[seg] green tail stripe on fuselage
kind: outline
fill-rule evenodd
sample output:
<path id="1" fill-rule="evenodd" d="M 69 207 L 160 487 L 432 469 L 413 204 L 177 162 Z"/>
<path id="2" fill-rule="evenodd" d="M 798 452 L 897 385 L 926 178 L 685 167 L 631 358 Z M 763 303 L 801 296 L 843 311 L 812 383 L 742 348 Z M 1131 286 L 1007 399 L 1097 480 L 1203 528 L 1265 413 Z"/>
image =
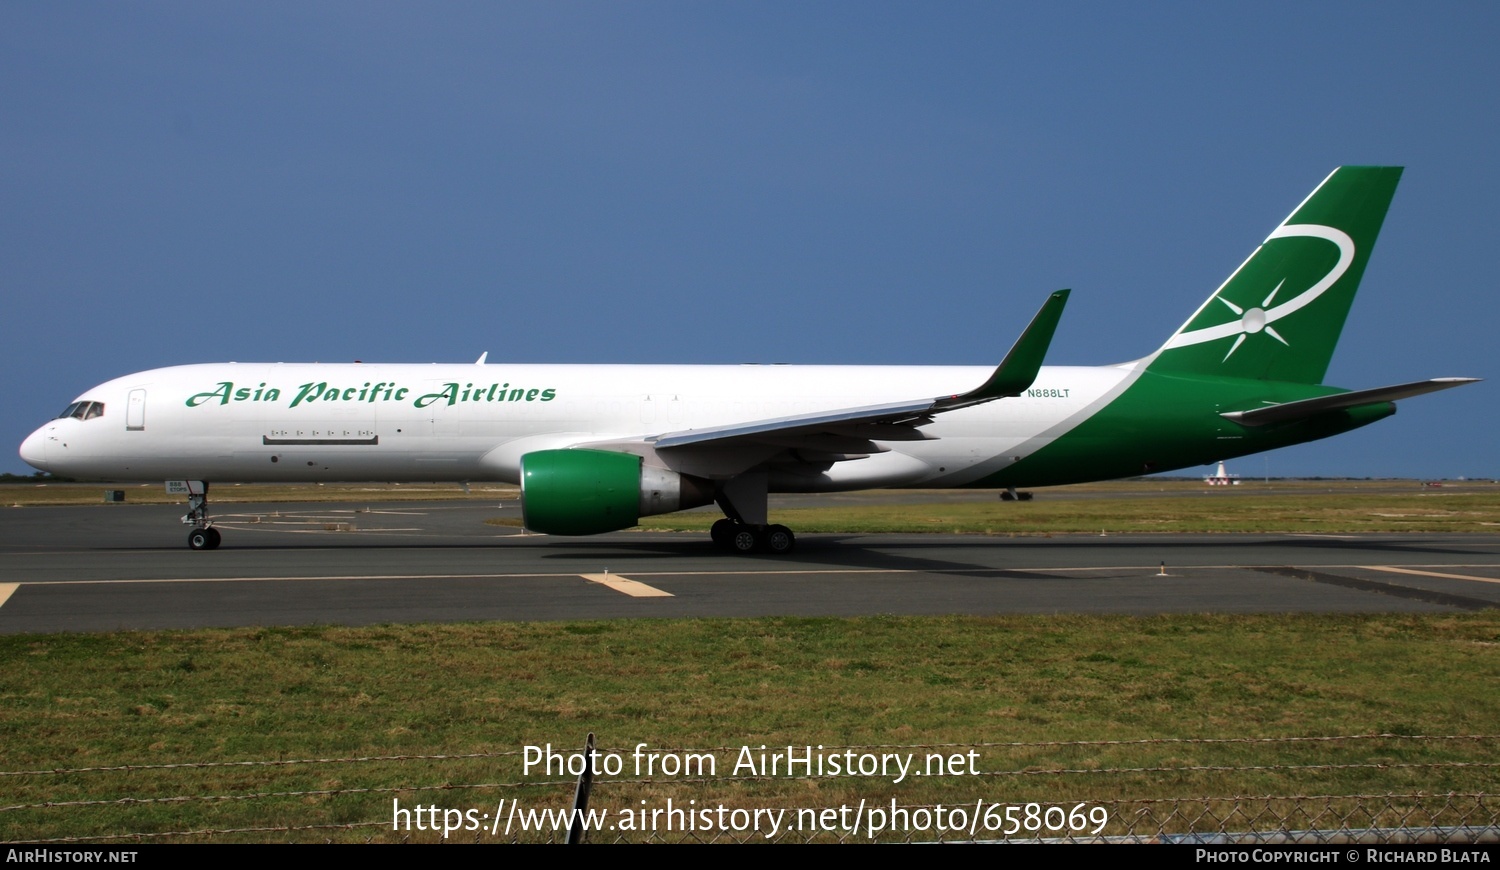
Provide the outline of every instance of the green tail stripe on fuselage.
<path id="1" fill-rule="evenodd" d="M 1191 467 L 1324 438 L 1373 423 L 1395 412 L 1394 403 L 1377 402 L 1275 425 L 1246 426 L 1222 417 L 1220 411 L 1294 401 L 1340 392 L 1330 387 L 1240 379 L 1190 377 L 1145 371 L 1118 397 L 1049 443 L 1005 469 L 969 484 L 976 487 L 1024 487 L 1057 485 L 1151 474 Z"/>

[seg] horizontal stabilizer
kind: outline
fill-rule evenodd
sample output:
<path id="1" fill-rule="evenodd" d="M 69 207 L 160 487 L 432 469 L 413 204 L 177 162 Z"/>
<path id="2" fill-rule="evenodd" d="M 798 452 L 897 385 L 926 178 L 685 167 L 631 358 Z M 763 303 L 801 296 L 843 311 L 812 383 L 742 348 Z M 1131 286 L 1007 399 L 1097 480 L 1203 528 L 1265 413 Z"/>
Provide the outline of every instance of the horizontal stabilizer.
<path id="1" fill-rule="evenodd" d="M 1260 426 L 1307 418 L 1320 413 L 1382 402 L 1388 402 L 1478 382 L 1479 378 L 1441 378 L 1410 383 L 1348 392 L 1279 404 L 1257 409 L 1223 413 L 1223 417 L 1246 426 Z"/>

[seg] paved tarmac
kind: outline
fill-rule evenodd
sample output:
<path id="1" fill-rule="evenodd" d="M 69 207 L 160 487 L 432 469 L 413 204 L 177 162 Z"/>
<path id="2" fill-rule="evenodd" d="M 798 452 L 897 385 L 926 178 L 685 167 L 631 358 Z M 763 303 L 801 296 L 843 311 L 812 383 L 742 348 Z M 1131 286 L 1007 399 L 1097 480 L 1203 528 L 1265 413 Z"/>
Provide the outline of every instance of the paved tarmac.
<path id="1" fill-rule="evenodd" d="M 935 535 L 802 535 L 791 557 L 735 556 L 714 551 L 706 535 L 628 532 L 578 539 L 523 535 L 516 529 L 483 524 L 484 518 L 517 514 L 515 505 L 468 501 L 346 505 L 216 505 L 224 545 L 212 553 L 189 551 L 179 506 L 115 505 L 0 509 L 0 633 L 268 625 L 786 615 L 1258 612 L 1454 612 L 1500 606 L 1500 535 L 1157 535 L 1018 537 Z"/>

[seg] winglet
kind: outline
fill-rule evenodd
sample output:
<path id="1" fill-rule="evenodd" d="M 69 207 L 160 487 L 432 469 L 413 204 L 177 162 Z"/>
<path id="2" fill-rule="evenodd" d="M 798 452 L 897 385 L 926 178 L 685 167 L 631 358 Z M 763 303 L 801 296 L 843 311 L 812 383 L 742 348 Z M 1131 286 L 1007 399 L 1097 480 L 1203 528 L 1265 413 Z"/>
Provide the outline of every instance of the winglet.
<path id="1" fill-rule="evenodd" d="M 933 410 L 950 410 L 1006 397 L 1018 396 L 1032 385 L 1037 376 L 1058 324 L 1070 291 L 1065 289 L 1052 293 L 999 365 L 983 385 L 966 393 L 938 398 Z"/>

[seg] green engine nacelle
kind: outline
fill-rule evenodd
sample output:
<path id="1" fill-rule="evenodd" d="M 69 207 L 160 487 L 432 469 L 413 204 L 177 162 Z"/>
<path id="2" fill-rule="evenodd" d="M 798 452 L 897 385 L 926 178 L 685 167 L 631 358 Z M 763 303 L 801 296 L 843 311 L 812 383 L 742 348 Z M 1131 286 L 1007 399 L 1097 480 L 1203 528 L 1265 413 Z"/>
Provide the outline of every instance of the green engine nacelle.
<path id="1" fill-rule="evenodd" d="M 639 455 L 587 449 L 563 449 L 533 452 L 523 456 L 520 463 L 521 497 L 525 528 L 553 535 L 588 535 L 624 529 L 636 525 L 640 517 L 694 507 L 712 502 L 712 482 L 645 465 Z"/>

